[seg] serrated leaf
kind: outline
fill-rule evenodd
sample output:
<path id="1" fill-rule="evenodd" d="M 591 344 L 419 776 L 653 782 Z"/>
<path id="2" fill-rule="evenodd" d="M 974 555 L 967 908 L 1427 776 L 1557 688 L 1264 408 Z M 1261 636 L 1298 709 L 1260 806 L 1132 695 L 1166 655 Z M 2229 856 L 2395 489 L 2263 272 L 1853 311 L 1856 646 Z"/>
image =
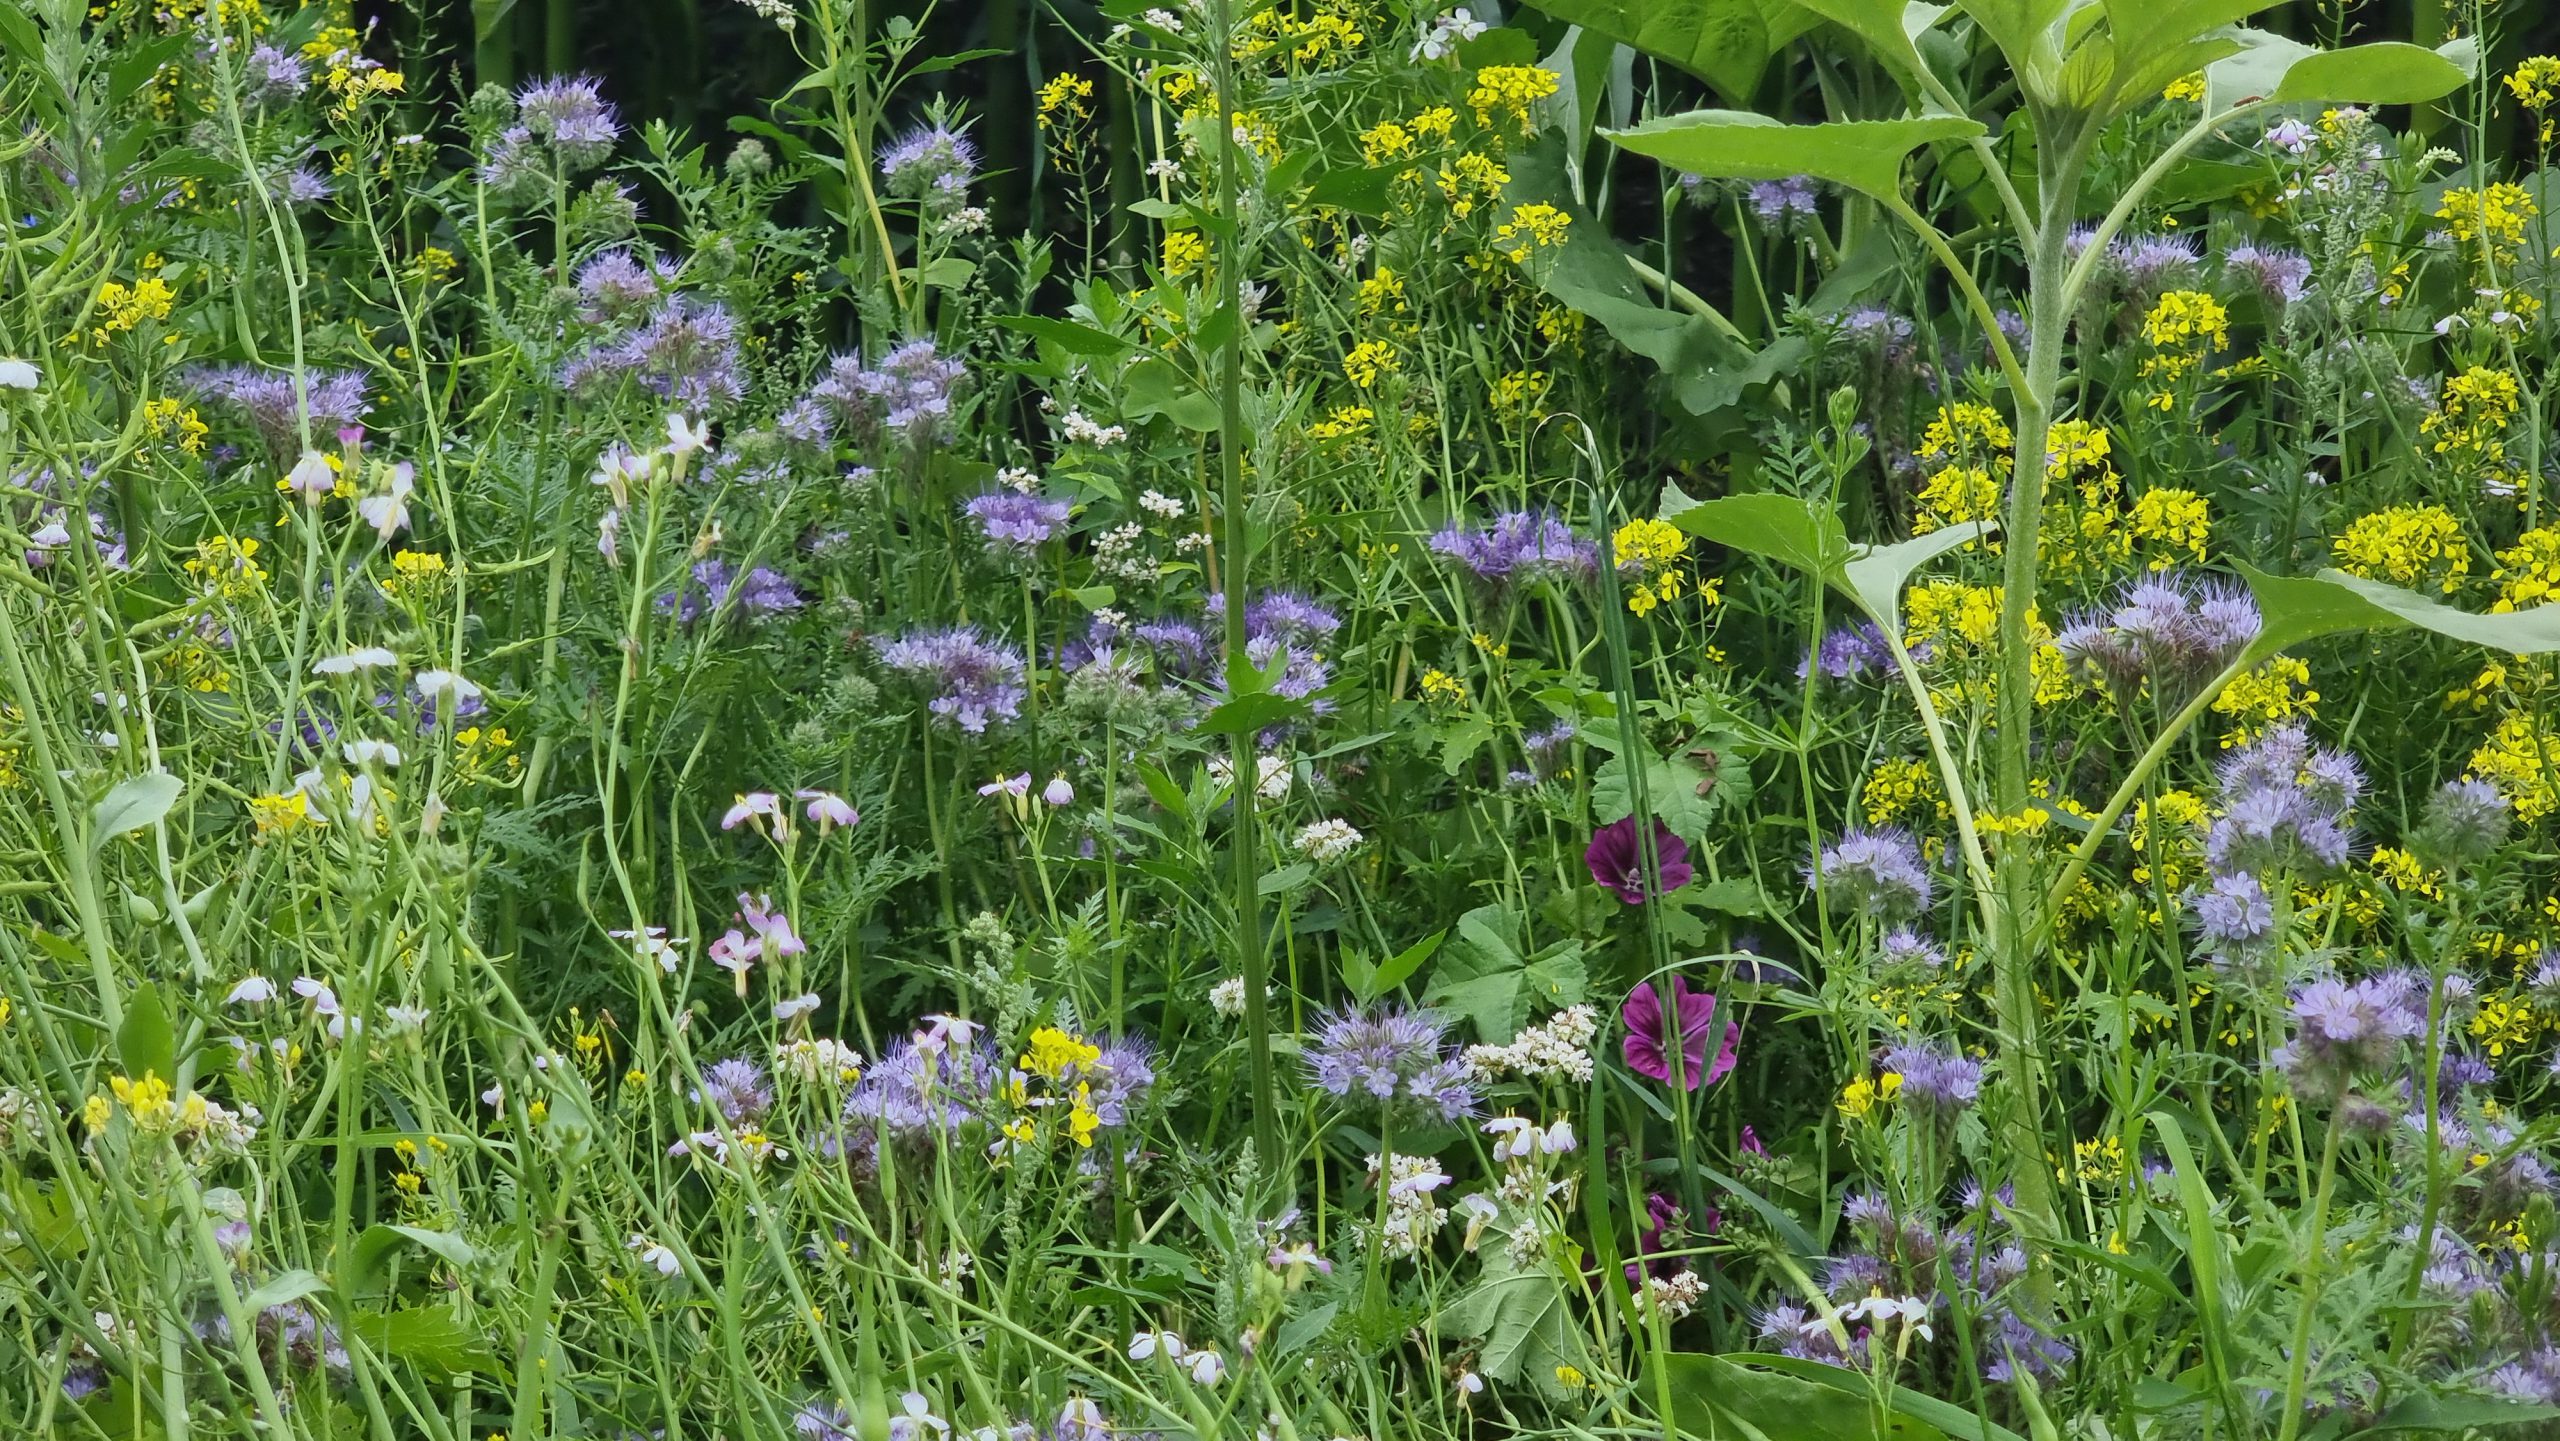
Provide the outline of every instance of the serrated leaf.
<path id="1" fill-rule="evenodd" d="M 181 779 L 164 771 L 151 771 L 119 781 L 92 809 L 92 846 L 102 845 L 107 839 L 152 826 L 166 815 L 185 787 Z"/>
<path id="2" fill-rule="evenodd" d="M 1518 921 L 1500 906 L 1485 906 L 1464 914 L 1448 938 L 1423 997 L 1424 1006 L 1462 1014 L 1474 1024 L 1480 1040 L 1496 1045 L 1510 1042 L 1527 1018 L 1533 1000 L 1555 1007 L 1579 1003 L 1588 982 L 1579 943 L 1563 941 L 1531 958 L 1520 955 Z"/>
<path id="3" fill-rule="evenodd" d="M 1546 1272 L 1515 1270 L 1505 1262 L 1487 1259 L 1483 1281 L 1449 1303 L 1437 1322 L 1441 1335 L 1480 1340 L 1474 1369 L 1491 1380 L 1508 1383 L 1530 1380 L 1549 1396 L 1562 1396 L 1563 1388 L 1555 1369 L 1572 1358 L 1572 1324 L 1560 1285 Z"/>
<path id="4" fill-rule="evenodd" d="M 1723 802 L 1717 777 L 1686 755 L 1666 756 L 1648 752 L 1643 765 L 1645 810 L 1676 835 L 1688 840 L 1703 836 Z M 1612 755 L 1594 773 L 1591 784 L 1591 802 L 1594 820 L 1608 825 L 1637 812 L 1624 755 Z"/>
<path id="5" fill-rule="evenodd" d="M 1970 119 L 1943 115 L 1791 126 L 1751 112 L 1703 110 L 1665 117 L 1627 130 L 1603 130 L 1603 135 L 1622 148 L 1655 158 L 1680 170 L 1710 178 L 1772 180 L 1807 174 L 1885 200 L 1899 195 L 1903 158 L 1926 145 L 1981 136 L 1986 127 Z"/>

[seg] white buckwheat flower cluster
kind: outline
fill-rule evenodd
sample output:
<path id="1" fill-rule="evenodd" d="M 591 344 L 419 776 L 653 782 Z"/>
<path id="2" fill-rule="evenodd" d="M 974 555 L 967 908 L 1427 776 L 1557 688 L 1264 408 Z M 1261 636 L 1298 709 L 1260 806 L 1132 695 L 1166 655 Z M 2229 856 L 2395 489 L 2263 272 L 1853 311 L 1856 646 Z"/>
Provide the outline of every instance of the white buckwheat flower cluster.
<path id="1" fill-rule="evenodd" d="M 1467 1048 L 1463 1061 L 1480 1080 L 1491 1082 L 1514 1077 L 1533 1080 L 1556 1079 L 1578 1084 L 1589 1082 L 1593 1073 L 1592 1049 L 1598 1033 L 1598 1017 L 1591 1006 L 1576 1005 L 1554 1015 L 1542 1024 L 1522 1030 L 1510 1045 L 1477 1045 Z"/>
<path id="2" fill-rule="evenodd" d="M 1308 824 L 1298 832 L 1293 845 L 1302 855 L 1319 864 L 1329 863 L 1348 855 L 1363 842 L 1362 833 L 1343 820 L 1331 818 Z"/>

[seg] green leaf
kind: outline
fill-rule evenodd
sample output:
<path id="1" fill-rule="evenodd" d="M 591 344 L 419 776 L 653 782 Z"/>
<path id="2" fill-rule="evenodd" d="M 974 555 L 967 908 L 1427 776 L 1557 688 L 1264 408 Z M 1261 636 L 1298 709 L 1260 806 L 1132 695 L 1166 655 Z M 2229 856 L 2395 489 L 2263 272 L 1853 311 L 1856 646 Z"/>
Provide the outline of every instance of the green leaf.
<path id="1" fill-rule="evenodd" d="M 1023 315 L 992 317 L 992 324 L 1056 345 L 1072 354 L 1098 358 L 1118 357 L 1136 349 L 1136 343 L 1078 323 L 1060 319 Z"/>
<path id="2" fill-rule="evenodd" d="M 2101 0 L 2116 72 L 2132 90 L 2133 77 L 2158 70 L 2166 59 L 2187 46 L 2276 5 L 2282 0 Z M 2187 65 L 2168 74 L 2161 84 L 2202 66 Z"/>
<path id="3" fill-rule="evenodd" d="M 1472 1021 L 1481 1040 L 1494 1044 L 1508 1044 L 1527 1018 L 1533 998 L 1556 1008 L 1580 1002 L 1587 980 L 1579 942 L 1563 941 L 1529 959 L 1520 955 L 1518 921 L 1501 906 L 1485 906 L 1462 915 L 1446 945 L 1423 997 L 1424 1006 L 1456 1012 Z"/>
<path id="4" fill-rule="evenodd" d="M 1910 575 L 1928 561 L 1992 532 L 1990 522 L 1970 522 L 1890 545 L 1862 546 L 1848 540 L 1833 510 L 1792 497 L 1765 493 L 1736 496 L 1700 503 L 1674 491 L 1667 492 L 1659 517 L 1687 532 L 1742 552 L 1771 559 L 1814 576 L 1845 595 L 1889 633 L 1899 634 L 1899 596 Z"/>
<path id="5" fill-rule="evenodd" d="M 1212 709 L 1197 728 L 1202 733 L 1224 735 L 1255 732 L 1299 718 L 1307 709 L 1305 702 L 1290 699 L 1265 690 L 1236 695 Z"/>
<path id="6" fill-rule="evenodd" d="M 1911 1417 L 1902 1405 L 1916 1393 L 1894 1388 L 1894 1405 L 1879 1428 L 1868 1378 L 1861 1373 L 1827 1368 L 1844 1384 L 1832 1385 L 1829 1378 L 1780 1373 L 1777 1366 L 1787 1358 L 1756 1354 L 1728 1357 L 1699 1353 L 1670 1352 L 1659 1362 L 1670 1371 L 1673 1415 L 1682 1430 L 1700 1437 L 1738 1436 L 1756 1441 L 1797 1441 L 1801 1438 L 1820 1438 L 1824 1441 L 1943 1441 L 1948 1433 Z"/>
<path id="7" fill-rule="evenodd" d="M 1441 761 L 1445 774 L 1455 776 L 1492 737 L 1495 729 L 1490 718 L 1469 713 L 1438 727 L 1436 737 L 1441 749 Z"/>
<path id="8" fill-rule="evenodd" d="M 1376 217 L 1387 214 L 1393 181 L 1403 172 L 1403 167 L 1338 167 L 1324 172 L 1308 187 L 1307 200 L 1312 205 L 1331 207 L 1355 214 Z"/>
<path id="9" fill-rule="evenodd" d="M 129 777 L 115 785 L 92 809 L 92 848 L 103 845 L 107 839 L 152 826 L 166 815 L 184 788 L 184 783 L 177 777 L 161 770 Z"/>
<path id="10" fill-rule="evenodd" d="M 2360 1436 L 2397 1432 L 2415 1432 L 2438 1437 L 2459 1436 L 2473 1429 L 2516 1425 L 2560 1418 L 2560 1408 L 2487 1396 L 2433 1395 L 2420 1393 L 2406 1397 L 2390 1407 L 2370 1425 L 2355 1433 Z"/>
<path id="11" fill-rule="evenodd" d="M 326 1289 L 326 1283 L 315 1273 L 307 1269 L 294 1269 L 275 1276 L 242 1298 L 242 1308 L 253 1313 L 290 1302 Z"/>
<path id="12" fill-rule="evenodd" d="M 126 1077 L 138 1080 L 150 1074 L 173 1083 L 177 1079 L 176 1038 L 168 1008 L 158 987 L 144 983 L 128 1000 L 116 1038 L 117 1057 Z"/>
<path id="13" fill-rule="evenodd" d="M 2044 101 L 2054 97 L 2063 60 L 2058 25 L 2073 7 L 2072 0 L 1958 0 L 1955 7 L 1975 22 L 2007 59 L 2031 96 Z"/>
<path id="14" fill-rule="evenodd" d="M 452 1233 L 404 1225 L 378 1224 L 367 1228 L 358 1238 L 335 1286 L 341 1295 L 352 1296 L 370 1290 L 388 1256 L 405 1243 L 417 1245 L 458 1268 L 470 1265 L 476 1252 L 463 1237 Z"/>
<path id="15" fill-rule="evenodd" d="M 1908 84 L 1913 84 L 1926 68 L 1915 46 L 1915 37 L 1936 23 L 1949 7 L 1896 0 L 1791 0 L 1794 5 L 1848 29 L 1865 43 L 1871 54 Z"/>
<path id="16" fill-rule="evenodd" d="M 1730 102 L 1746 102 L 1773 53 L 1770 32 L 1757 0 L 1529 0 L 1536 8 L 1667 62 L 1714 84 Z"/>
<path id="17" fill-rule="evenodd" d="M 1929 1435 L 1941 1433 L 1958 1441 L 2026 1441 L 2016 1433 L 1943 1400 L 1912 1389 L 1897 1386 L 1889 1393 L 1888 1404 L 1896 1422 L 1927 1428 L 1914 1434 Z M 1727 1359 L 1768 1365 L 1786 1374 L 1864 1400 L 1873 1396 L 1873 1383 L 1869 1378 L 1806 1358 L 1746 1354 Z"/>
<path id="18" fill-rule="evenodd" d="M 1448 934 L 1445 928 L 1429 935 L 1375 967 L 1369 976 L 1361 998 L 1365 1001 L 1371 1001 L 1400 985 L 1439 950 Z"/>
<path id="19" fill-rule="evenodd" d="M 2560 651 L 2560 605 L 2504 614 L 2477 614 L 2448 606 L 2421 594 L 2331 569 L 2310 578 L 2274 576 L 2243 563 L 2234 563 L 2259 603 L 2264 627 L 2245 655 L 2250 659 L 2264 658 L 2297 643 L 2332 634 L 2417 628 L 2493 651 L 2522 656 Z"/>
<path id="20" fill-rule="evenodd" d="M 1644 760 L 1644 810 L 1679 837 L 1692 840 L 1703 836 L 1723 802 L 1718 778 L 1685 754 L 1667 756 L 1649 751 Z M 1591 802 L 1594 819 L 1604 825 L 1637 813 L 1625 755 L 1611 755 L 1592 777 Z"/>
<path id="21" fill-rule="evenodd" d="M 1898 197 L 1903 159 L 1912 151 L 1930 144 L 1966 139 L 1986 133 L 1981 123 L 1955 116 L 1918 116 L 1889 120 L 1790 125 L 1750 112 L 1702 110 L 1662 118 L 1627 130 L 1603 130 L 1604 136 L 1623 148 L 1652 157 L 1678 169 L 1710 178 L 1767 180 L 1807 174 L 1884 200 Z"/>
<path id="22" fill-rule="evenodd" d="M 501 1374 L 502 1365 L 483 1334 L 463 1321 L 452 1306 L 433 1306 L 354 1316 L 352 1326 L 368 1343 L 385 1354 L 444 1376 L 468 1371 L 493 1376 Z"/>
<path id="23" fill-rule="evenodd" d="M 1136 420 L 1163 414 L 1187 429 L 1202 432 L 1218 430 L 1221 420 L 1218 404 L 1189 383 L 1177 366 L 1161 358 L 1149 358 L 1130 367 L 1123 377 L 1126 414 Z"/>
<path id="24" fill-rule="evenodd" d="M 1475 1369 L 1487 1378 L 1507 1384 L 1529 1379 L 1549 1396 L 1560 1398 L 1566 1393 L 1555 1369 L 1576 1356 L 1571 1320 L 1560 1284 L 1544 1271 L 1521 1271 L 1496 1258 L 1499 1248 L 1488 1248 L 1483 1281 L 1449 1303 L 1437 1321 L 1441 1335 L 1480 1340 Z"/>
<path id="25" fill-rule="evenodd" d="M 2465 86 L 2471 78 L 2467 70 L 2439 52 L 2404 42 L 2379 42 L 2336 50 L 2315 52 L 2296 61 L 2285 72 L 2272 98 L 2281 101 L 2374 104 L 2409 104 L 2437 99 Z"/>

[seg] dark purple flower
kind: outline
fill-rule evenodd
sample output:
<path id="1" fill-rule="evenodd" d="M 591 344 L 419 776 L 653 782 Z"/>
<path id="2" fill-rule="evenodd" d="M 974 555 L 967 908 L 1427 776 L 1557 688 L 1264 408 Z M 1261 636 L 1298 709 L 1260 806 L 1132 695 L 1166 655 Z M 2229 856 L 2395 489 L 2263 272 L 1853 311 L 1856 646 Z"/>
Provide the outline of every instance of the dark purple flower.
<path id="1" fill-rule="evenodd" d="M 1659 870 L 1649 875 L 1643 842 L 1633 815 L 1599 828 L 1586 850 L 1585 862 L 1595 882 L 1617 894 L 1623 903 L 1634 905 L 1685 886 L 1694 876 L 1687 845 L 1658 820 L 1652 823 L 1652 858 Z M 1658 875 L 1659 890 L 1652 884 Z"/>
<path id="2" fill-rule="evenodd" d="M 1714 1017 L 1718 1002 L 1714 993 L 1689 990 L 1685 979 L 1675 974 L 1671 980 L 1671 1006 L 1668 1011 L 1652 980 L 1639 984 L 1622 1004 L 1622 1056 L 1631 1070 L 1657 1081 L 1671 1083 L 1673 1053 L 1681 1057 L 1681 1089 L 1693 1091 L 1717 1081 L 1733 1069 L 1738 1055 L 1739 1024 L 1727 1021 L 1712 1063 L 1707 1056 L 1708 1041 L 1715 1032 Z"/>

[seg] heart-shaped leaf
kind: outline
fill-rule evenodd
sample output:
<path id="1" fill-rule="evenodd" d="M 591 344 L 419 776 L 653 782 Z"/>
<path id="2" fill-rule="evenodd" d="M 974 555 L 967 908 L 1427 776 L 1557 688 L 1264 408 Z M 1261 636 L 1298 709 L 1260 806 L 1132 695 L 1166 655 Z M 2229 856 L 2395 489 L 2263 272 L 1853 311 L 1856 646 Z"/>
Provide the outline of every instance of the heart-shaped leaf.
<path id="1" fill-rule="evenodd" d="M 1898 634 L 1900 593 L 1909 576 L 1924 563 L 1994 531 L 1989 522 L 1970 522 L 1890 545 L 1864 546 L 1850 542 L 1831 509 L 1791 497 L 1769 494 L 1735 496 L 1702 503 L 1692 501 L 1674 487 L 1667 492 L 1660 518 L 1691 534 L 1804 571 L 1844 594 L 1886 631 Z"/>

